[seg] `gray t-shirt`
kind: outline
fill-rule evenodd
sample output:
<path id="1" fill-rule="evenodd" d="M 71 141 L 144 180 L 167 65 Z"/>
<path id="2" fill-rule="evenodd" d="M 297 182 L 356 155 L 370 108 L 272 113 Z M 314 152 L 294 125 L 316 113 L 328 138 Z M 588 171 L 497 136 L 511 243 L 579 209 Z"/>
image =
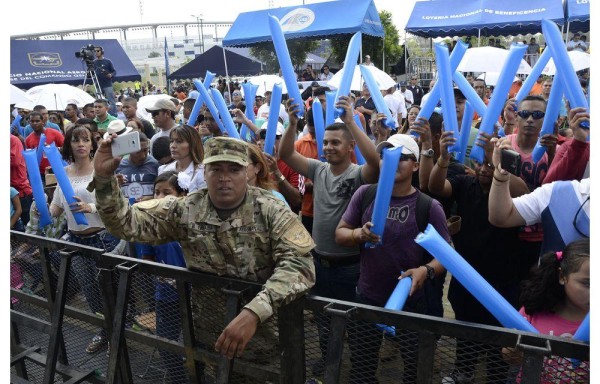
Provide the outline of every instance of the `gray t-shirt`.
<path id="1" fill-rule="evenodd" d="M 352 164 L 340 175 L 334 176 L 330 169 L 330 164 L 313 159 L 308 159 L 309 163 L 307 177 L 313 180 L 314 216 L 312 236 L 316 244 L 315 252 L 323 255 L 344 257 L 360 254 L 359 246 L 349 247 L 338 245 L 335 241 L 335 230 L 354 192 L 364 183 L 361 176 L 362 165 Z"/>

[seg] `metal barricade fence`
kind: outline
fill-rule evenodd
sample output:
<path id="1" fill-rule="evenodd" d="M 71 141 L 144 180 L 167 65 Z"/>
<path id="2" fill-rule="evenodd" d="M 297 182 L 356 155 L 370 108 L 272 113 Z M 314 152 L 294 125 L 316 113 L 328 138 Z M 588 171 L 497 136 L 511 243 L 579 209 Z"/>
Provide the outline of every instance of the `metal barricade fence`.
<path id="1" fill-rule="evenodd" d="M 563 379 L 568 374 L 568 382 L 589 382 L 589 345 L 580 342 L 404 312 L 393 312 L 377 307 L 313 296 L 307 296 L 283 307 L 266 324 L 261 324 L 241 357 L 230 361 L 214 352 L 214 343 L 225 326 L 260 289 L 260 285 L 116 255 L 104 254 L 98 249 L 11 231 L 11 382 L 56 383 L 306 383 L 411 383 L 450 383 L 448 377 L 455 368 L 465 369 L 475 383 L 537 382 Z M 522 364 L 510 368 L 501 361 L 501 347 L 517 347 L 523 352 Z M 396 337 L 384 336 L 375 324 L 396 326 Z M 575 367 L 568 358 L 577 358 L 581 363 Z M 105 336 L 97 343 L 90 343 L 98 335 Z"/>

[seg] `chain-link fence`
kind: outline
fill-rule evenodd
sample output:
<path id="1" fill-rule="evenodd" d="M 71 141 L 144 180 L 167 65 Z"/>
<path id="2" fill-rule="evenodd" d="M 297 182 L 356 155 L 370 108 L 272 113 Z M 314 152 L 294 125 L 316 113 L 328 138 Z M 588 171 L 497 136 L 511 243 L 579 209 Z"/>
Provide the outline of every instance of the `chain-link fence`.
<path id="1" fill-rule="evenodd" d="M 240 359 L 228 360 L 214 352 L 215 342 L 226 325 L 260 289 L 259 285 L 105 253 L 100 250 L 70 243 L 11 232 L 11 376 L 15 382 L 24 378 L 30 382 L 87 382 L 98 383 L 115 380 L 136 383 L 436 383 L 589 382 L 589 345 L 549 336 L 538 336 L 510 330 L 403 312 L 390 312 L 377 307 L 310 296 L 286 306 L 259 328 Z M 395 335 L 382 332 L 381 323 L 394 327 Z"/>

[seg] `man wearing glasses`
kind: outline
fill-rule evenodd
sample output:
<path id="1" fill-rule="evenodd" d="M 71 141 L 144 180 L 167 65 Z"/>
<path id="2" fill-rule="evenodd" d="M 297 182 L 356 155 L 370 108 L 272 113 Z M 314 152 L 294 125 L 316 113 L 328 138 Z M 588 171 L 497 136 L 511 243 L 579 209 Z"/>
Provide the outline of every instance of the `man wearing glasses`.
<path id="1" fill-rule="evenodd" d="M 151 115 L 155 125 L 159 130 L 151 137 L 150 146 L 151 148 L 156 138 L 164 136 L 169 137 L 171 129 L 176 126 L 175 117 L 177 113 L 177 109 L 175 105 L 171 100 L 165 99 L 158 99 L 152 107 L 146 109 L 147 112 L 152 114 Z"/>
<path id="2" fill-rule="evenodd" d="M 104 97 L 108 101 L 109 107 L 109 113 L 115 117 L 117 114 L 115 95 L 113 87 L 113 79 L 116 75 L 116 71 L 111 61 L 111 60 L 104 58 L 104 52 L 102 47 L 96 46 L 94 50 L 96 58 L 94 64 L 99 83 Z"/>
<path id="3" fill-rule="evenodd" d="M 414 104 L 419 105 L 421 105 L 421 101 L 423 97 L 424 93 L 423 89 L 418 85 L 418 79 L 417 75 L 412 75 L 410 79 L 410 84 L 407 88 L 408 90 L 412 92 L 413 96 Z"/>

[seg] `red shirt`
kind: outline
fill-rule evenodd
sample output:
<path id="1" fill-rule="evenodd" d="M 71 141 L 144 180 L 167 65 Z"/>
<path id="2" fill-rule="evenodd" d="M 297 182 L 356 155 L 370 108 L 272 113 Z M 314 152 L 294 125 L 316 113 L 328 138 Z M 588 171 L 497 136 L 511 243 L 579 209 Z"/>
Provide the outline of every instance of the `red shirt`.
<path id="1" fill-rule="evenodd" d="M 294 188 L 298 189 L 298 184 L 299 174 L 286 164 L 283 160 L 279 159 L 278 158 L 277 163 L 278 168 L 281 173 Z"/>
<path id="2" fill-rule="evenodd" d="M 318 152 L 316 143 L 310 133 L 308 133 L 295 142 L 295 150 L 302 155 L 308 158 L 318 159 Z M 303 216 L 313 217 L 313 197 L 312 192 L 306 192 L 303 194 L 302 201 L 301 212 Z M 306 179 L 307 182 L 312 180 Z"/>
<path id="3" fill-rule="evenodd" d="M 10 135 L 10 183 L 19 193 L 19 197 L 24 197 L 32 194 L 32 189 L 28 179 L 25 161 L 22 153 L 23 149 L 23 146 L 20 140 L 15 135 Z"/>
<path id="4" fill-rule="evenodd" d="M 64 143 L 64 139 L 63 135 L 59 132 L 53 129 L 44 129 L 44 133 L 46 136 L 45 144 L 48 145 L 54 142 L 57 147 L 62 147 Z M 38 136 L 34 130 L 25 140 L 26 148 L 31 149 L 36 149 L 39 145 L 41 134 L 41 132 Z M 44 153 L 40 162 L 40 174 L 44 176 L 46 167 L 50 166 L 49 162 Z"/>

